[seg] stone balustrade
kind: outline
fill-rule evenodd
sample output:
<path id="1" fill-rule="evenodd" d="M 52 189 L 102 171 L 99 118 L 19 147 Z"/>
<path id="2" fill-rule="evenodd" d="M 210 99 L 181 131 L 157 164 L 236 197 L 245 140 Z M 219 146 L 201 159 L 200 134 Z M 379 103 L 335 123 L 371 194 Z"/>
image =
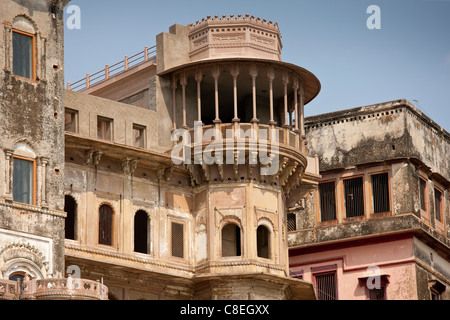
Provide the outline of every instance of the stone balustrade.
<path id="1" fill-rule="evenodd" d="M 97 280 L 97 281 L 83 279 L 73 278 L 70 275 L 68 278 L 56 279 L 27 279 L 26 277 L 22 283 L 21 280 L 16 281 L 6 280 L 0 280 L 0 300 L 108 300 L 108 288 Z"/>

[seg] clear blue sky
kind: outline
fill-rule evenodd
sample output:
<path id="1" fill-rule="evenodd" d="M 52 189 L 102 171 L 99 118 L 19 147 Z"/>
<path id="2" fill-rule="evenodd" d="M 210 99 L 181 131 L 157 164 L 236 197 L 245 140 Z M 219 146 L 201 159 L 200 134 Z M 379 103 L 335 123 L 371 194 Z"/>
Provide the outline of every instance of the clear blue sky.
<path id="1" fill-rule="evenodd" d="M 65 71 L 66 81 L 74 81 L 123 59 L 125 55 L 132 55 L 143 50 L 144 46 L 154 46 L 156 34 L 167 31 L 174 23 L 186 25 L 211 15 L 247 14 L 278 22 L 283 39 L 283 60 L 303 67 L 314 73 L 322 83 L 322 90 L 318 97 L 305 107 L 306 116 L 405 98 L 413 103 L 450 133 L 450 0 L 305 0 L 299 1 L 287 0 L 228 0 L 222 1 L 190 0 L 151 1 L 145 0 L 72 0 L 69 4 L 78 6 L 81 10 L 81 30 L 65 30 Z M 371 15 L 365 12 L 370 5 L 378 5 L 381 11 L 381 30 L 368 30 L 366 22 Z"/>

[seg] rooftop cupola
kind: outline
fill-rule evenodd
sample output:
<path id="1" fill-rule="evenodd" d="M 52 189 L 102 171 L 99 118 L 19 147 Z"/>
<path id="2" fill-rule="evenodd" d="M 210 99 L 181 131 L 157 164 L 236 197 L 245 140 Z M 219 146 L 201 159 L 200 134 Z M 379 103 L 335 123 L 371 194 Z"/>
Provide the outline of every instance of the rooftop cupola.
<path id="1" fill-rule="evenodd" d="M 208 17 L 198 21 L 194 24 L 189 25 L 189 37 L 190 49 L 189 54 L 191 61 L 220 58 L 257 58 L 281 61 L 281 53 L 282 49 L 281 36 L 277 23 L 263 19 L 248 15 L 237 15 Z"/>

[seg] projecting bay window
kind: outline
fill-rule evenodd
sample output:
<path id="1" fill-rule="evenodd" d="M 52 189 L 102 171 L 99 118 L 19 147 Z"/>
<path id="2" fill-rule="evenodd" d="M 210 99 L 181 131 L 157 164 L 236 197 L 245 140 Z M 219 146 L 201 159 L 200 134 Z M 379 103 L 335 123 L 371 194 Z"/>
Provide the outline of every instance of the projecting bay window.
<path id="1" fill-rule="evenodd" d="M 16 30 L 13 30 L 12 36 L 13 48 L 13 74 L 17 76 L 30 79 L 35 80 L 35 61 L 34 57 L 35 49 L 35 39 L 34 35 L 24 32 Z"/>
<path id="2" fill-rule="evenodd" d="M 389 183 L 389 178 L 388 173 L 381 173 L 372 175 L 371 176 L 372 193 L 373 209 L 373 213 L 381 213 L 390 212 L 390 206 Z"/>
<path id="3" fill-rule="evenodd" d="M 333 181 L 331 182 L 319 183 L 320 212 L 321 214 L 321 222 L 336 220 L 336 203 L 335 186 L 335 182 Z"/>
<path id="4" fill-rule="evenodd" d="M 364 200 L 363 181 L 363 177 L 353 178 L 347 179 L 343 181 L 344 189 L 344 194 L 345 208 L 346 218 L 352 218 L 357 217 L 364 216 Z"/>
<path id="5" fill-rule="evenodd" d="M 17 202 L 35 205 L 35 187 L 36 183 L 35 178 L 36 165 L 35 161 L 30 159 L 14 156 L 13 161 L 13 200 Z"/>

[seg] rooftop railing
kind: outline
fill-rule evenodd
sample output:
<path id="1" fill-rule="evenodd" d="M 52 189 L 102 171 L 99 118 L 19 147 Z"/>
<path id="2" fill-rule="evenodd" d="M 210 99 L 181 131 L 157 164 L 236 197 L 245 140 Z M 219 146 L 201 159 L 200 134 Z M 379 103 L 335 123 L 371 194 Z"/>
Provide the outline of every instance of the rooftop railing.
<path id="1" fill-rule="evenodd" d="M 68 82 L 67 87 L 68 90 L 77 91 L 81 91 L 89 88 L 106 80 L 150 60 L 155 60 L 156 56 L 156 46 L 151 47 L 147 47 L 142 51 L 134 55 L 129 57 L 125 56 L 124 60 L 121 61 L 112 65 L 106 65 L 104 69 L 97 72 L 93 74 L 86 74 L 86 77 L 77 81 L 72 83 Z"/>

